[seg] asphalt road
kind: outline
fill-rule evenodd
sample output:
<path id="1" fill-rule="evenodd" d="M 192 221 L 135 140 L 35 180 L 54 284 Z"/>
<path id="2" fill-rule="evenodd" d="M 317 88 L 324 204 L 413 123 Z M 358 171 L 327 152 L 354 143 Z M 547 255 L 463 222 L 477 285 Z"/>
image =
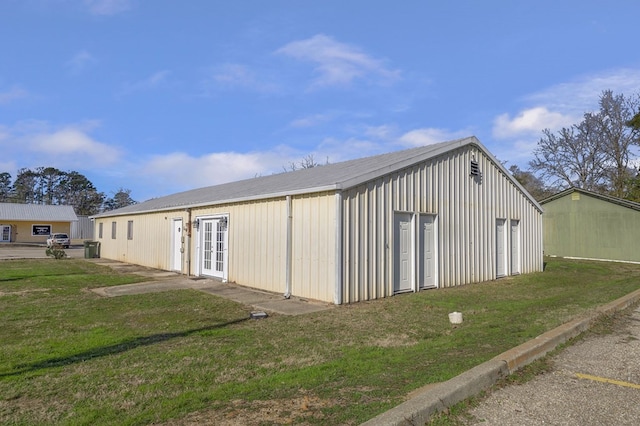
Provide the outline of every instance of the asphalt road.
<path id="1" fill-rule="evenodd" d="M 512 385 L 496 390 L 469 413 L 476 418 L 466 424 L 471 425 L 561 425 L 565 426 L 606 425 L 640 425 L 640 307 L 633 310 L 619 314 L 619 318 L 614 322 L 614 332 L 604 335 L 590 335 L 565 349 L 552 358 L 552 370 L 522 385 Z"/>

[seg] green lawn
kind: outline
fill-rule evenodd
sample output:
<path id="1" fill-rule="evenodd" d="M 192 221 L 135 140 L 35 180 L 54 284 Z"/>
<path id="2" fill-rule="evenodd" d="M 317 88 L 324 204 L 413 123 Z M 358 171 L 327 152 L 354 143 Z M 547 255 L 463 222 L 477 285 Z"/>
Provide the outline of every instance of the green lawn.
<path id="1" fill-rule="evenodd" d="M 0 424 L 114 424 L 256 424 L 358 424 L 403 401 L 409 392 L 426 384 L 446 380 L 588 310 L 640 288 L 640 265 L 548 259 L 545 272 L 456 288 L 429 291 L 339 307 L 322 312 L 295 317 L 273 315 L 264 320 L 248 320 L 249 307 L 192 290 L 107 298 L 91 293 L 88 288 L 124 284 L 142 280 L 141 276 L 121 274 L 84 260 L 0 261 Z M 450 325 L 447 313 L 460 310 L 465 320 L 459 327 Z"/>

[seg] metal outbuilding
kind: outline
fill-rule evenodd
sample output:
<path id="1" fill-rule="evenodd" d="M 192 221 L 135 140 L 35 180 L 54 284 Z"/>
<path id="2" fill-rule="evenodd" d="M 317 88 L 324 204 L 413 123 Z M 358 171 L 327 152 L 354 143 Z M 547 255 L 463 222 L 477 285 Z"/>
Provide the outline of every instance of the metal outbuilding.
<path id="1" fill-rule="evenodd" d="M 462 139 L 364 158 L 192 190 L 154 199 L 95 216 L 95 237 L 101 243 L 101 257 L 193 275 L 213 277 L 264 290 L 339 304 L 381 298 L 399 293 L 485 281 L 504 276 L 542 270 L 542 208 L 474 136 Z"/>
<path id="2" fill-rule="evenodd" d="M 72 206 L 60 205 L 50 205 L 7 203 L 0 203 L 0 243 L 45 243 L 48 236 L 53 233 L 70 233 L 71 223 L 77 221 L 78 219 Z"/>
<path id="3" fill-rule="evenodd" d="M 570 188 L 541 201 L 544 208 L 543 220 L 544 232 L 544 250 L 546 255 L 564 257 L 629 262 L 640 262 L 640 203 L 617 198 L 577 188 Z"/>

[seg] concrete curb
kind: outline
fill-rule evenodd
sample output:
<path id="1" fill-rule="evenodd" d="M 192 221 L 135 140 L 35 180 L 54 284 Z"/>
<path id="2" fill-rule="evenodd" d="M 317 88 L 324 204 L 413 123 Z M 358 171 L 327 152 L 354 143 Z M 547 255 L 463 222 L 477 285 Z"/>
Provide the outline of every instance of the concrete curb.
<path id="1" fill-rule="evenodd" d="M 424 425 L 432 415 L 487 389 L 501 379 L 547 354 L 561 344 L 589 329 L 595 321 L 604 316 L 626 309 L 640 301 L 640 289 L 605 305 L 597 308 L 591 313 L 562 325 L 533 339 L 503 353 L 445 382 L 436 385 L 422 392 L 411 399 L 376 417 L 362 424 L 362 426 L 391 426 Z"/>

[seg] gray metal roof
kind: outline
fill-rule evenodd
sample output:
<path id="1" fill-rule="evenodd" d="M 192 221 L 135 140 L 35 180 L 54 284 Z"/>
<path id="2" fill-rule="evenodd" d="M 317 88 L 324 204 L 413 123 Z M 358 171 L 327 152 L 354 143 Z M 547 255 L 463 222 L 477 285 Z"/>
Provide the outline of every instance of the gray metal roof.
<path id="1" fill-rule="evenodd" d="M 559 192 L 541 201 L 540 200 L 540 205 L 545 204 L 563 197 L 572 193 L 577 192 L 608 202 L 632 209 L 640 212 L 640 203 L 635 202 L 628 200 L 622 199 L 615 197 L 602 194 L 575 187 L 572 187 L 565 190 Z"/>
<path id="2" fill-rule="evenodd" d="M 306 193 L 311 193 L 332 190 L 340 190 L 352 187 L 467 145 L 474 145 L 491 158 L 494 158 L 474 136 L 466 138 L 363 158 L 325 165 L 317 167 L 249 179 L 191 190 L 153 199 L 137 204 L 100 214 L 94 217 L 113 216 L 145 212 L 176 209 L 269 198 Z M 528 195 L 515 179 L 511 180 Z M 494 159 L 497 166 L 504 169 L 499 162 Z M 533 203 L 540 208 L 533 198 L 529 196 Z M 510 174 L 504 170 L 505 174 L 511 179 Z"/>
<path id="3" fill-rule="evenodd" d="M 0 203 L 0 222 L 9 221 L 32 221 L 55 222 L 77 221 L 78 219 L 72 206 L 26 204 L 10 203 Z"/>

